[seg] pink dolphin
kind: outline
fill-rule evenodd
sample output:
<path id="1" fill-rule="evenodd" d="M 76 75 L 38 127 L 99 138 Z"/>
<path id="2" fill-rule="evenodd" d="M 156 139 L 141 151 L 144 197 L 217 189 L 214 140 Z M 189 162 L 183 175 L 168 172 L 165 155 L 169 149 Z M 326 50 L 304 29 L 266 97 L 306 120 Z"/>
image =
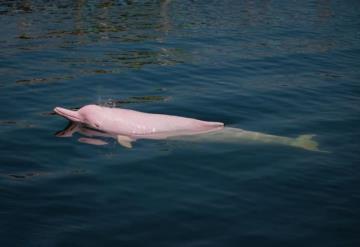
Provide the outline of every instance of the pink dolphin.
<path id="1" fill-rule="evenodd" d="M 94 129 L 108 133 L 117 137 L 118 142 L 124 146 L 131 147 L 131 142 L 140 139 L 165 139 L 170 137 L 185 136 L 207 133 L 223 129 L 224 124 L 220 122 L 209 122 L 190 118 L 175 116 L 160 114 L 154 114 L 125 109 L 104 107 L 95 105 L 87 105 L 76 111 L 70 110 L 60 107 L 56 107 L 54 110 L 57 114 L 71 121 L 84 124 Z"/>
<path id="2" fill-rule="evenodd" d="M 313 138 L 314 135 L 307 134 L 296 137 L 290 137 L 280 136 L 257 132 L 244 130 L 238 128 L 226 127 L 220 122 L 208 122 L 190 118 L 160 114 L 154 114 L 124 109 L 104 107 L 93 105 L 87 105 L 75 111 L 57 107 L 53 110 L 58 114 L 73 122 L 63 131 L 58 132 L 56 136 L 63 137 L 71 137 L 73 133 L 77 132 L 84 136 L 78 140 L 81 142 L 97 145 L 104 145 L 108 143 L 95 137 L 115 138 L 121 145 L 128 148 L 132 147 L 132 142 L 141 139 L 165 139 L 189 141 L 218 142 L 226 143 L 230 142 L 249 141 L 286 145 L 313 151 L 326 152 L 318 149 L 318 143 Z"/>

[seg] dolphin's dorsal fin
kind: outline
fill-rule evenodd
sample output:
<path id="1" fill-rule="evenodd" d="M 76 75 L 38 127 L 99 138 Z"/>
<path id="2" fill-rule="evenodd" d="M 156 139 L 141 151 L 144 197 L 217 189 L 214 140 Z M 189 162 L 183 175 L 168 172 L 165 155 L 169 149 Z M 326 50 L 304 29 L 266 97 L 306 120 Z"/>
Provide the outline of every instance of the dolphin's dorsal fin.
<path id="1" fill-rule="evenodd" d="M 117 138 L 118 143 L 122 146 L 128 148 L 132 148 L 132 143 L 130 143 L 134 140 L 130 138 L 131 137 L 120 135 L 118 135 Z"/>

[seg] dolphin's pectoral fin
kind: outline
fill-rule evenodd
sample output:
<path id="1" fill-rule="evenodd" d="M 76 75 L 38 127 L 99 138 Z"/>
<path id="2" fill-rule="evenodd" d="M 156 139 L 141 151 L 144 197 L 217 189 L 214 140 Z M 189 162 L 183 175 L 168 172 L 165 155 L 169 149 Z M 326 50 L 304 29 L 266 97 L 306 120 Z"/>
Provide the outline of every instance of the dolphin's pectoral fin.
<path id="1" fill-rule="evenodd" d="M 118 143 L 122 146 L 126 148 L 132 148 L 132 146 L 131 142 L 122 140 L 118 140 Z"/>
<path id="2" fill-rule="evenodd" d="M 130 142 L 134 141 L 134 140 L 127 136 L 119 135 L 118 134 L 117 139 L 118 143 L 122 146 L 126 148 L 132 148 L 132 143 Z"/>

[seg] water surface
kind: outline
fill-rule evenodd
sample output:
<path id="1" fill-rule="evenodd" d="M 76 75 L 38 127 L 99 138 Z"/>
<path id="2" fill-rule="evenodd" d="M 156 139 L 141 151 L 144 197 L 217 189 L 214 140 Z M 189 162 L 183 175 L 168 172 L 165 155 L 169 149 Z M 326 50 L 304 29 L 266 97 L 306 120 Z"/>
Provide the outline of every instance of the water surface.
<path id="1" fill-rule="evenodd" d="M 360 212 L 359 176 L 360 120 L 360 3 L 356 1 L 272 1 L 268 0 L 258 1 L 144 1 L 58 1 L 26 0 L 20 1 L 1 1 L 0 6 L 0 222 L 0 246 L 328 246 L 359 246 Z M 122 148 L 112 139 L 107 146 L 93 146 L 78 142 L 79 135 L 72 138 L 58 138 L 54 134 L 68 125 L 65 120 L 50 114 L 55 106 L 74 108 L 91 103 L 225 122 L 227 126 L 292 137 L 302 134 L 316 134 L 320 147 L 331 153 L 317 153 L 285 146 L 256 143 L 223 144 L 219 143 L 189 143 L 147 140 L 136 142 L 131 150 Z"/>

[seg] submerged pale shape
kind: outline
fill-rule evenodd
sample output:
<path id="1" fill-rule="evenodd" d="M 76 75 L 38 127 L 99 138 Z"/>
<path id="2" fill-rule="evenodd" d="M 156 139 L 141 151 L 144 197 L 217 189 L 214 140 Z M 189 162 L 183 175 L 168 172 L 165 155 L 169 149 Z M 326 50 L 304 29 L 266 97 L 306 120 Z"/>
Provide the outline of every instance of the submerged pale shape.
<path id="1" fill-rule="evenodd" d="M 302 135 L 296 138 L 285 137 L 244 130 L 236 128 L 226 127 L 220 122 L 209 122 L 190 118 L 160 114 L 154 114 L 125 109 L 103 107 L 95 105 L 87 105 L 76 111 L 69 110 L 64 108 L 58 107 L 54 109 L 57 114 L 66 118 L 74 123 L 68 126 L 65 130 L 58 133 L 57 136 L 65 137 L 72 136 L 73 133 L 78 132 L 88 138 L 81 138 L 80 141 L 85 143 L 97 145 L 103 145 L 107 143 L 91 137 L 111 137 L 116 138 L 121 145 L 128 148 L 132 147 L 132 142 L 141 139 L 165 139 L 189 141 L 218 142 L 237 142 L 246 140 L 267 143 L 272 143 L 292 146 L 313 151 L 319 151 L 317 142 L 312 139 L 313 135 Z"/>

